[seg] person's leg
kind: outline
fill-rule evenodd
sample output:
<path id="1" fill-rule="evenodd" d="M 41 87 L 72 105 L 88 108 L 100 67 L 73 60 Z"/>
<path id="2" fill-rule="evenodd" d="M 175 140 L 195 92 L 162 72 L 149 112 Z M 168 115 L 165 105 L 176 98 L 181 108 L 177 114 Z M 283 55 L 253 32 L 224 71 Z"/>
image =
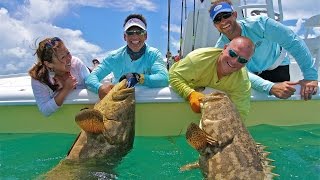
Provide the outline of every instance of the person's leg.
<path id="1" fill-rule="evenodd" d="M 277 82 L 290 81 L 289 66 L 290 65 L 286 65 L 284 66 L 279 66 L 276 68 L 272 70 L 269 70 L 263 71 L 261 74 L 257 75 L 264 79 L 273 82 Z"/>

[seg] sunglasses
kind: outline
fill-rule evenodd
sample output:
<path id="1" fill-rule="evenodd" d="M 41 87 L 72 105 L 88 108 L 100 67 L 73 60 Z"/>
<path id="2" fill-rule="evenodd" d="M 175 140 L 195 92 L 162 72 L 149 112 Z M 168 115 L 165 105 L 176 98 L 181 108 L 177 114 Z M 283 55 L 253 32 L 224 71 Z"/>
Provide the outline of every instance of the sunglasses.
<path id="1" fill-rule="evenodd" d="M 226 19 L 232 16 L 233 13 L 231 12 L 222 13 L 224 12 L 220 13 L 214 18 L 213 22 L 216 24 L 220 23 L 222 19 Z"/>
<path id="2" fill-rule="evenodd" d="M 242 64 L 244 64 L 248 63 L 248 60 L 238 55 L 234 50 L 230 49 L 229 49 L 228 53 L 229 51 L 229 56 L 233 58 L 237 58 L 237 61 Z"/>
<path id="3" fill-rule="evenodd" d="M 45 43 L 45 48 L 50 48 L 55 47 L 53 46 L 57 43 L 55 42 L 62 41 L 61 39 L 57 37 L 54 37 L 52 38 Z"/>
<path id="4" fill-rule="evenodd" d="M 146 34 L 146 30 L 129 30 L 124 32 L 126 33 L 126 34 L 130 36 L 135 34 L 138 35 L 142 35 Z"/>
<path id="5" fill-rule="evenodd" d="M 61 39 L 57 37 L 52 37 L 54 38 L 49 39 L 45 42 L 44 47 L 41 54 L 41 59 L 44 60 L 48 61 L 49 60 L 52 58 L 52 54 L 53 52 L 48 50 L 52 49 L 50 50 L 52 50 L 56 43 L 56 42 L 61 41 L 62 41 Z"/>

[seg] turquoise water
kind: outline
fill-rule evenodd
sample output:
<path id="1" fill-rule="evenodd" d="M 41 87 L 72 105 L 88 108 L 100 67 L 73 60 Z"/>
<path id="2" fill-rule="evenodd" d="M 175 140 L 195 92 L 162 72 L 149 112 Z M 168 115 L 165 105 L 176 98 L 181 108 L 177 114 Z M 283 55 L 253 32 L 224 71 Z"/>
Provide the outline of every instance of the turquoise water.
<path id="1" fill-rule="evenodd" d="M 187 144 L 183 135 L 176 137 L 136 137 L 133 150 L 128 154 L 114 170 L 110 171 L 110 163 L 105 162 L 96 163 L 87 169 L 88 173 L 86 179 L 108 179 L 112 178 L 125 179 L 201 179 L 201 174 L 198 169 L 185 172 L 179 172 L 180 166 L 188 163 L 193 162 L 197 159 L 198 153 Z M 277 167 L 273 171 L 281 176 L 275 179 L 320 180 L 320 125 L 310 125 L 287 127 L 278 127 L 266 125 L 252 126 L 249 130 L 257 142 L 263 143 L 271 153 L 269 157 L 274 160 L 273 165 Z M 57 165 L 60 160 L 64 158 L 77 135 L 63 134 L 0 134 L 0 180 L 29 179 L 35 179 L 52 168 Z"/>

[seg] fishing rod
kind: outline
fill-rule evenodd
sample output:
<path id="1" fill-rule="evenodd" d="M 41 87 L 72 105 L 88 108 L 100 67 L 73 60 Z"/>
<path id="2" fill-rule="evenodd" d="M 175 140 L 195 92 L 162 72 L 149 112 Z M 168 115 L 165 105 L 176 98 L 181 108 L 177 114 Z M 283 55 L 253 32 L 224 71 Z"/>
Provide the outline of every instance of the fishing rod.
<path id="1" fill-rule="evenodd" d="M 195 0 L 193 2 L 193 22 L 192 26 L 193 30 L 192 28 L 193 31 L 192 32 L 192 50 L 194 50 L 195 42 Z"/>
<path id="2" fill-rule="evenodd" d="M 168 27 L 167 42 L 167 52 L 166 56 L 167 60 L 167 68 L 169 71 L 169 59 L 171 58 L 170 45 L 170 8 L 171 0 L 168 0 Z"/>
<path id="3" fill-rule="evenodd" d="M 183 38 L 182 35 L 182 30 L 183 26 L 182 28 L 183 20 L 183 15 L 184 1 L 186 0 L 182 0 L 181 11 L 180 27 L 180 37 L 179 52 L 179 58 L 181 58 L 182 54 L 182 50 L 181 52 Z"/>

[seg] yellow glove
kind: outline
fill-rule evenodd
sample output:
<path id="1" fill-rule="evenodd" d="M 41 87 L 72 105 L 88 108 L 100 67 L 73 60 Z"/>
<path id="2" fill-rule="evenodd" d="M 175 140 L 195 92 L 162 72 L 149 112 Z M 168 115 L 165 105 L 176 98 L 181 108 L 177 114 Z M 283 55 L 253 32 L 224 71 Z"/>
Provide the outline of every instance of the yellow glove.
<path id="1" fill-rule="evenodd" d="M 204 94 L 202 93 L 198 93 L 200 92 L 193 91 L 189 96 L 189 102 L 192 110 L 196 113 L 201 113 L 200 103 L 200 99 L 204 97 Z"/>

